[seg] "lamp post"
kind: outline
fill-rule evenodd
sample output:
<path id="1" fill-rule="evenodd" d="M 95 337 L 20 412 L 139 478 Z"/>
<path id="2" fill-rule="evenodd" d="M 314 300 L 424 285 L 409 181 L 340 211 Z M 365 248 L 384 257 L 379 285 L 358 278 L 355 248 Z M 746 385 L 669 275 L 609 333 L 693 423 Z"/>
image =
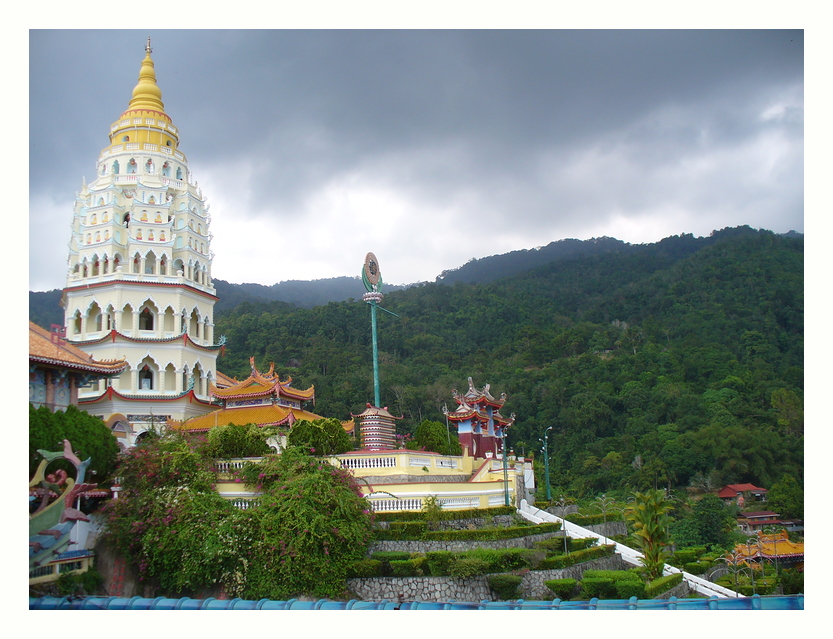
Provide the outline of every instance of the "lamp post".
<path id="1" fill-rule="evenodd" d="M 546 491 L 546 498 L 548 502 L 551 501 L 551 494 L 550 479 L 548 465 L 548 432 L 552 429 L 552 425 L 545 430 L 543 439 L 539 439 L 543 444 L 543 449 L 545 465 Z"/>
<path id="2" fill-rule="evenodd" d="M 504 483 L 504 487 L 505 507 L 510 505 L 509 499 L 508 482 L 508 475 L 507 458 L 505 442 L 506 435 L 505 428 L 501 428 L 502 454 L 503 469 Z"/>
<path id="3" fill-rule="evenodd" d="M 607 498 L 606 494 L 602 494 L 601 498 L 597 498 L 597 503 L 593 506 L 599 509 L 603 515 L 603 538 L 606 544 L 607 539 L 606 534 L 606 515 L 609 509 L 609 507 L 614 501 L 614 500 Z"/>
<path id="4" fill-rule="evenodd" d="M 567 551 L 567 534 L 566 527 L 564 524 L 565 521 L 564 516 L 565 514 L 567 501 L 563 494 L 556 503 L 559 508 L 561 514 L 562 524 L 562 534 L 564 541 L 564 555 L 568 554 Z"/>

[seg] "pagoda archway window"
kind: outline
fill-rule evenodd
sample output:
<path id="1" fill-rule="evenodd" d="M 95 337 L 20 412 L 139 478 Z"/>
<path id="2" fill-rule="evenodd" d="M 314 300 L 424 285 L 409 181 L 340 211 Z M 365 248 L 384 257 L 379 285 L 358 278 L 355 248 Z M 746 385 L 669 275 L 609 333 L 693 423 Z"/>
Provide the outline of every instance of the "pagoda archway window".
<path id="1" fill-rule="evenodd" d="M 76 311 L 74 315 L 72 324 L 74 335 L 81 335 L 82 325 L 82 320 L 80 311 Z"/>
<path id="2" fill-rule="evenodd" d="M 113 272 L 116 272 L 120 264 L 120 257 L 118 254 L 114 256 L 113 265 Z"/>
<path id="3" fill-rule="evenodd" d="M 145 274 L 154 274 L 156 266 L 156 258 L 153 253 L 149 253 L 145 259 Z M 148 240 L 152 240 L 153 239 L 151 230 Z"/>
<path id="4" fill-rule="evenodd" d="M 178 166 L 176 173 L 176 179 L 181 180 L 182 178 L 182 169 L 179 167 Z"/>
<path id="5" fill-rule="evenodd" d="M 141 214 L 140 220 L 143 222 L 147 222 L 148 220 L 148 214 L 147 210 L 143 210 Z"/>
<path id="6" fill-rule="evenodd" d="M 149 366 L 146 364 L 139 370 L 139 386 L 140 390 L 153 390 L 153 372 Z"/>
<path id="7" fill-rule="evenodd" d="M 117 160 L 113 162 L 112 167 L 112 173 L 116 175 L 120 174 L 119 173 L 120 165 L 119 167 L 119 163 Z"/>
<path id="8" fill-rule="evenodd" d="M 134 257 L 133 264 L 133 273 L 137 274 L 139 273 L 140 265 L 140 258 L 138 254 L 137 253 Z"/>
<path id="9" fill-rule="evenodd" d="M 148 308 L 144 308 L 141 312 L 139 316 L 139 330 L 154 330 L 154 315 Z"/>
<path id="10" fill-rule="evenodd" d="M 129 142 L 130 140 L 129 136 L 128 135 L 126 135 L 122 137 L 122 142 Z"/>
<path id="11" fill-rule="evenodd" d="M 166 177 L 170 177 L 170 165 L 167 161 L 163 164 L 162 171 L 162 175 Z"/>
<path id="12" fill-rule="evenodd" d="M 93 225 L 97 224 L 97 216 L 94 212 L 91 217 L 91 225 Z"/>
<path id="13" fill-rule="evenodd" d="M 135 160 L 136 159 L 130 158 L 132 159 L 128 162 L 127 169 L 127 173 L 130 174 L 135 174 L 137 170 L 137 164 Z"/>
<path id="14" fill-rule="evenodd" d="M 105 164 L 101 164 L 99 171 L 101 176 L 104 176 L 106 172 L 106 166 Z"/>
<path id="15" fill-rule="evenodd" d="M 100 263 L 97 257 L 94 257 L 94 260 L 92 268 L 92 276 L 98 276 L 99 274 L 100 267 Z"/>

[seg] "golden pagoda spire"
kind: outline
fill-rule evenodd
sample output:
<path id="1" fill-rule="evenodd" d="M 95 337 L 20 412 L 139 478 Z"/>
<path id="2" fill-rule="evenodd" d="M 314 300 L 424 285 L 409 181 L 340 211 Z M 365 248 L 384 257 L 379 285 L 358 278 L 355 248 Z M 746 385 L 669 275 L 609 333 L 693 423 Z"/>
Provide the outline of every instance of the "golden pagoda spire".
<path id="1" fill-rule="evenodd" d="M 157 86 L 154 65 L 151 55 L 150 37 L 149 36 L 145 49 L 146 55 L 143 61 L 139 75 L 138 82 L 133 91 L 132 98 L 129 104 L 127 111 L 141 110 L 148 110 L 164 112 L 164 106 L 162 101 L 161 89 Z"/>

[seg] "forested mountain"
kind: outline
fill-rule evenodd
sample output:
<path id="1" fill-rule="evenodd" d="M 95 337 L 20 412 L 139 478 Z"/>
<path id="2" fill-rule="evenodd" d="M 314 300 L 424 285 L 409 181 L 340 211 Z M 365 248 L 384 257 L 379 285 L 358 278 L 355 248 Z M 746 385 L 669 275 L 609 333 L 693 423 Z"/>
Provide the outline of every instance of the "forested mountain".
<path id="1" fill-rule="evenodd" d="M 464 389 L 467 376 L 509 396 L 503 414 L 515 413 L 517 420 L 508 441 L 518 452 L 533 453 L 548 426 L 552 482 L 578 493 L 708 481 L 719 483 L 751 482 L 768 487 L 786 473 L 803 479 L 803 237 L 784 237 L 743 227 L 716 232 L 710 237 L 674 236 L 657 243 L 563 259 L 485 285 L 429 283 L 387 294 L 381 305 L 399 315 L 378 314 L 382 402 L 404 417 L 398 428 L 410 432 L 424 417 L 441 421 L 443 403 L 453 410 L 452 388 Z M 369 309 L 355 300 L 304 309 L 278 302 L 245 302 L 230 311 L 217 312 L 215 335 L 226 334 L 228 351 L 217 363 L 224 373 L 247 376 L 250 355 L 265 369 L 271 361 L 299 387 L 315 386 L 318 414 L 345 419 L 373 397 Z"/>

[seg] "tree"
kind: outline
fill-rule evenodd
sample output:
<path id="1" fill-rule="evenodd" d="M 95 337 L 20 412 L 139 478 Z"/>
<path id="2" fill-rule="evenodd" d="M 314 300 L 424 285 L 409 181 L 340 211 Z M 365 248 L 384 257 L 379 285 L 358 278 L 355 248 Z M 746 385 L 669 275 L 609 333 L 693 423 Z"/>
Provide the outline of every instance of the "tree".
<path id="1" fill-rule="evenodd" d="M 80 460 L 92 459 L 86 478 L 87 481 L 100 482 L 114 470 L 119 449 L 115 438 L 103 421 L 71 405 L 64 411 L 51 412 L 45 405 L 35 409 L 31 403 L 29 409 L 29 475 L 33 475 L 43 457 L 36 451 L 40 449 L 52 452 L 63 450 L 63 439 L 69 440 L 73 450 Z M 70 462 L 54 461 L 56 467 L 60 465 L 74 474 L 74 468 Z"/>
<path id="2" fill-rule="evenodd" d="M 290 431 L 287 441 L 288 445 L 302 448 L 314 456 L 327 456 L 340 454 L 352 450 L 353 446 L 350 438 L 338 420 L 333 418 L 309 421 L 302 420 L 295 423 Z"/>
<path id="3" fill-rule="evenodd" d="M 242 472 L 247 484 L 262 493 L 257 506 L 246 511 L 253 542 L 247 551 L 248 567 L 245 576 L 244 597 L 251 599 L 267 598 L 284 599 L 300 595 L 335 598 L 344 596 L 346 574 L 351 563 L 364 557 L 371 538 L 372 514 L 353 476 L 349 471 L 334 467 L 325 460 L 308 456 L 299 448 L 289 448 L 280 455 L 266 458 L 263 462 L 248 465 Z"/>
<path id="4" fill-rule="evenodd" d="M 443 424 L 439 422 L 426 419 L 422 421 L 415 431 L 414 436 L 406 445 L 409 450 L 422 450 L 434 452 L 444 455 L 462 455 L 462 448 L 456 435 L 452 436 Z"/>
<path id="5" fill-rule="evenodd" d="M 694 504 L 690 513 L 683 519 L 671 525 L 672 535 L 676 544 L 681 547 L 687 546 L 706 545 L 726 546 L 730 542 L 729 535 L 732 529 L 734 519 L 731 512 L 723 502 L 715 494 L 706 494 Z"/>
<path id="6" fill-rule="evenodd" d="M 183 437 L 177 434 L 171 434 L 137 445 L 122 456 L 119 471 L 122 481 L 122 491 L 119 498 L 105 504 L 106 524 L 105 537 L 130 563 L 138 568 L 141 578 L 154 580 L 166 594 L 177 596 L 219 583 L 234 587 L 232 575 L 240 573 L 244 565 L 247 531 L 239 511 L 214 490 L 215 477 L 207 460 L 194 451 Z"/>
<path id="7" fill-rule="evenodd" d="M 263 456 L 272 452 L 270 447 L 266 442 L 267 438 L 274 433 L 273 429 L 260 428 L 255 424 L 238 425 L 234 424 L 216 426 L 208 432 L 204 454 L 216 458 L 253 457 Z"/>
<path id="8" fill-rule="evenodd" d="M 625 514 L 626 520 L 632 524 L 634 538 L 643 556 L 642 560 L 645 575 L 648 582 L 662 575 L 665 558 L 670 554 L 666 548 L 671 542 L 669 531 L 671 520 L 667 513 L 673 508 L 671 502 L 666 498 L 664 490 L 655 490 L 643 493 L 635 493 L 633 502 L 626 508 Z"/>
<path id="9" fill-rule="evenodd" d="M 804 494 L 803 489 L 792 475 L 784 475 L 777 483 L 773 485 L 768 492 L 767 499 L 767 503 L 770 509 L 779 513 L 781 517 L 803 519 L 804 501 Z"/>

